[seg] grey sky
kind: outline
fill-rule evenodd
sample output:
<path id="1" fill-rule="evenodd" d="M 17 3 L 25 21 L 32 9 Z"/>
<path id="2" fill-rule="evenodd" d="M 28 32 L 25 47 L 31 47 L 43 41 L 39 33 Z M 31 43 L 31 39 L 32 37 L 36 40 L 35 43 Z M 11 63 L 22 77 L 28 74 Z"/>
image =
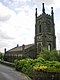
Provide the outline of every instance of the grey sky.
<path id="1" fill-rule="evenodd" d="M 45 7 L 47 7 L 46 12 L 48 13 L 49 11 L 51 15 L 51 8 L 48 7 L 54 6 L 55 9 L 53 10 L 56 11 L 58 7 L 59 9 L 58 8 L 58 13 L 56 13 L 55 14 L 55 24 L 57 39 L 57 49 L 60 49 L 59 44 L 60 46 L 59 41 L 60 43 L 60 37 L 58 36 L 60 31 L 60 26 L 59 28 L 60 22 L 60 17 L 58 20 L 56 15 L 60 15 L 58 14 L 60 9 L 60 2 L 59 0 L 58 1 L 56 0 L 0 0 L 0 49 L 2 52 L 4 48 L 7 48 L 7 50 L 11 48 L 16 46 L 17 44 L 21 45 L 24 44 L 29 44 L 34 43 L 34 39 L 35 31 L 34 33 L 35 29 L 35 9 L 37 6 L 38 10 L 38 14 L 41 14 L 42 1 L 43 2 L 45 3 Z"/>

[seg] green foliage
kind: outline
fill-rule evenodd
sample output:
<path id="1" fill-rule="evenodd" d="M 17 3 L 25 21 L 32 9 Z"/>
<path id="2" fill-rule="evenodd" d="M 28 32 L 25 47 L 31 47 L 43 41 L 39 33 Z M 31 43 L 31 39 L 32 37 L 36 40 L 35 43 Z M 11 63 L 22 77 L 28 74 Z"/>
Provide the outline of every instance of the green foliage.
<path id="1" fill-rule="evenodd" d="M 2 60 L 4 56 L 3 53 L 0 52 L 0 59 Z"/>
<path id="2" fill-rule="evenodd" d="M 46 49 L 42 52 L 40 53 L 38 53 L 37 58 L 40 57 L 44 58 L 45 60 L 54 61 L 59 61 L 60 59 L 60 52 L 58 55 L 58 53 L 55 49 L 50 51 Z"/>
<path id="3" fill-rule="evenodd" d="M 46 49 L 43 51 L 44 52 L 38 53 L 37 58 L 40 57 L 44 58 L 45 60 L 49 60 L 50 58 L 50 51 Z"/>
<path id="4" fill-rule="evenodd" d="M 26 74 L 30 77 L 32 78 L 34 73 L 37 71 L 39 71 L 39 69 L 42 69 L 44 71 L 53 71 L 58 72 L 56 71 L 60 72 L 60 62 L 56 61 L 49 61 L 44 59 L 40 57 L 37 57 L 39 58 L 32 60 L 34 59 L 30 59 L 16 60 L 15 62 L 15 66 L 16 70 L 20 71 Z M 45 70 L 45 68 L 46 68 L 46 69 Z"/>
<path id="5" fill-rule="evenodd" d="M 56 50 L 52 50 L 50 54 L 50 60 L 53 61 L 51 60 L 58 61 L 58 56 L 59 56 L 57 51 Z"/>
<path id="6" fill-rule="evenodd" d="M 56 62 L 56 64 L 54 65 L 58 70 L 60 67 L 60 62 Z"/>
<path id="7" fill-rule="evenodd" d="M 60 59 L 60 53 L 58 54 L 59 53 L 55 50 L 49 51 L 46 49 L 45 50 L 37 55 L 36 59 L 32 59 L 28 58 L 29 59 L 16 60 L 15 62 L 15 66 L 16 70 L 20 71 L 26 74 L 30 77 L 32 78 L 34 74 L 36 71 L 40 71 L 40 70 L 49 72 L 49 71 L 53 72 L 51 71 L 56 72 L 60 72 L 60 62 L 58 62 Z"/>
<path id="8" fill-rule="evenodd" d="M 19 60 L 17 61 L 16 59 L 15 64 L 15 66 L 16 70 L 20 71 L 26 74 L 31 77 L 32 77 L 33 73 L 33 68 L 32 63 L 33 65 L 33 59 L 22 59 L 24 60 Z"/>

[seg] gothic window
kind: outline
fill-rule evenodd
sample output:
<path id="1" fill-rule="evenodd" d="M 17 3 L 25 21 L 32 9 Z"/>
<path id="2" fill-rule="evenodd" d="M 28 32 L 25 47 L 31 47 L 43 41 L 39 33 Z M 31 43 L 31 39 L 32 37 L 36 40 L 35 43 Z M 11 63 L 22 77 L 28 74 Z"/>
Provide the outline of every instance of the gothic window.
<path id="1" fill-rule="evenodd" d="M 38 44 L 38 52 L 42 51 L 41 50 L 41 44 Z"/>
<path id="2" fill-rule="evenodd" d="M 51 44 L 48 45 L 48 49 L 50 52 L 51 48 Z"/>
<path id="3" fill-rule="evenodd" d="M 39 33 L 41 33 L 41 25 L 39 25 Z"/>

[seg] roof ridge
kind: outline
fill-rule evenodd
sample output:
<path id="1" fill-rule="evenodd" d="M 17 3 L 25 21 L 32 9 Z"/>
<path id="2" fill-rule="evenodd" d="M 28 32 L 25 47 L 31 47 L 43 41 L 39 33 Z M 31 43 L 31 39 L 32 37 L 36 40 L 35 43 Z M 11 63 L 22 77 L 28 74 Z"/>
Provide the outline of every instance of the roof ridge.
<path id="1" fill-rule="evenodd" d="M 8 52 L 12 51 L 12 50 L 21 48 L 22 50 L 22 46 L 18 46 L 17 48 L 17 46 L 7 51 Z M 27 44 L 26 46 L 25 44 L 25 49 L 27 46 L 31 46 L 35 44 Z"/>

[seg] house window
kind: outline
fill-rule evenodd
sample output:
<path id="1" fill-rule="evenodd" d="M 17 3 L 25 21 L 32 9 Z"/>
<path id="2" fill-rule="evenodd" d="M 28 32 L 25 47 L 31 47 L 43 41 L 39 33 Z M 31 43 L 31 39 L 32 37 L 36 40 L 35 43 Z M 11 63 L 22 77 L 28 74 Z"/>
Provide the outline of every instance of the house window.
<path id="1" fill-rule="evenodd" d="M 39 25 L 39 33 L 41 33 L 41 25 Z"/>

